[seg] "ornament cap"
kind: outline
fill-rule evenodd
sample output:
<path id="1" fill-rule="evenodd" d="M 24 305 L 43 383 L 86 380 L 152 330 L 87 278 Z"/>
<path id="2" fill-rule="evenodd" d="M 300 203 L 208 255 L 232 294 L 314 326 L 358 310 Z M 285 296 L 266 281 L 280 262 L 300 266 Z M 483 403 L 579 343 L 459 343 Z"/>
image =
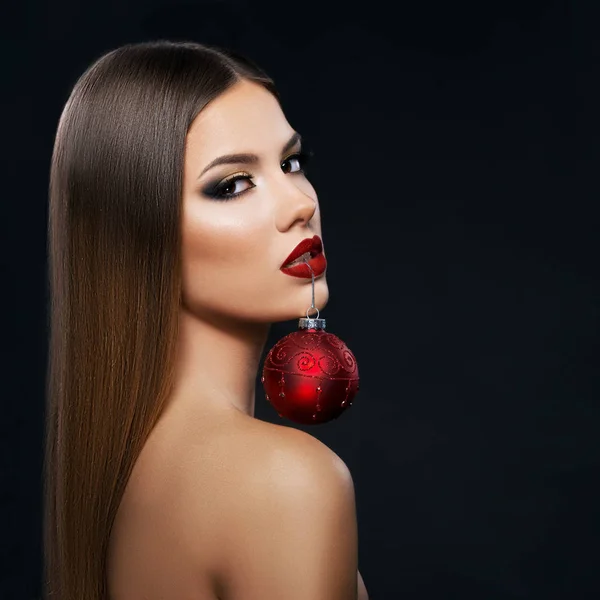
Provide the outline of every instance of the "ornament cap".
<path id="1" fill-rule="evenodd" d="M 298 325 L 299 329 L 320 329 L 325 330 L 326 324 L 326 320 L 322 318 L 313 318 L 303 317 L 299 319 Z"/>

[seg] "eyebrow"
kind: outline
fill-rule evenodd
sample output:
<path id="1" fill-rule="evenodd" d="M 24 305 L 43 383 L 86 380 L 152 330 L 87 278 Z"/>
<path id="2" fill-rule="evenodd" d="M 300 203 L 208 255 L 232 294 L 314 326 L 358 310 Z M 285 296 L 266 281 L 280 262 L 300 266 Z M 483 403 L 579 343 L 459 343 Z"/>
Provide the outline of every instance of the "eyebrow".
<path id="1" fill-rule="evenodd" d="M 249 153 L 243 153 L 239 154 L 235 154 L 225 155 L 218 157 L 209 163 L 202 171 L 198 177 L 198 180 L 207 171 L 219 165 L 230 164 L 255 164 L 259 162 L 259 158 L 257 155 Z M 288 151 L 299 142 L 302 143 L 302 137 L 299 133 L 295 132 L 282 148 L 282 155 Z"/>

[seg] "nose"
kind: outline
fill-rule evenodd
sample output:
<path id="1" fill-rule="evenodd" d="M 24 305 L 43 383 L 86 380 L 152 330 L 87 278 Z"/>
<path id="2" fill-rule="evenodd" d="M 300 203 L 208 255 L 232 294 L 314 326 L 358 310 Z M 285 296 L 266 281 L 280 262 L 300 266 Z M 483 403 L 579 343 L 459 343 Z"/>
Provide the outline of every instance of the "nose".
<path id="1" fill-rule="evenodd" d="M 299 222 L 302 226 L 308 224 L 313 217 L 317 209 L 317 202 L 316 198 L 302 191 L 298 186 L 294 185 L 281 190 L 280 202 L 278 203 L 277 228 L 282 232 L 289 229 Z"/>

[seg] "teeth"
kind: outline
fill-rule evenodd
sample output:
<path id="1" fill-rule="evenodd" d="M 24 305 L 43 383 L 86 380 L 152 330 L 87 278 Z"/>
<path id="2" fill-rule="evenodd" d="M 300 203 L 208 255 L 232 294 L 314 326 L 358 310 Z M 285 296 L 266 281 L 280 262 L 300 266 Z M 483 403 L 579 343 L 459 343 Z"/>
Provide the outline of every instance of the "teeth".
<path id="1" fill-rule="evenodd" d="M 311 252 L 307 252 L 302 255 L 292 262 L 287 264 L 286 266 L 292 266 L 303 263 L 305 262 L 305 258 L 310 260 L 311 256 Z"/>

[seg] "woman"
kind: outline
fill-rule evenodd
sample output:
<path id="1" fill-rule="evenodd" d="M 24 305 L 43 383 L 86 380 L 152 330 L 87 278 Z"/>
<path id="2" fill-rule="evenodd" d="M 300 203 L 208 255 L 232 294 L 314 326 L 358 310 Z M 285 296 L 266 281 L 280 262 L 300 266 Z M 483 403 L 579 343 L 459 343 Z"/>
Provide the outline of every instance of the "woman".
<path id="1" fill-rule="evenodd" d="M 294 428 L 272 424 L 254 418 L 256 375 L 271 323 L 302 317 L 311 299 L 311 280 L 285 274 L 281 266 L 300 241 L 322 235 L 317 196 L 306 175 L 300 136 L 285 119 L 272 80 L 253 63 L 233 53 L 193 43 L 159 42 L 126 45 L 102 56 L 77 81 L 60 118 L 51 165 L 49 245 L 52 302 L 46 449 L 45 577 L 47 597 L 63 600 L 201 600 L 351 600 L 368 598 L 357 567 L 357 531 L 353 480 L 344 462 L 316 438 Z M 329 296 L 324 272 L 315 279 L 315 306 L 322 310 Z"/>

